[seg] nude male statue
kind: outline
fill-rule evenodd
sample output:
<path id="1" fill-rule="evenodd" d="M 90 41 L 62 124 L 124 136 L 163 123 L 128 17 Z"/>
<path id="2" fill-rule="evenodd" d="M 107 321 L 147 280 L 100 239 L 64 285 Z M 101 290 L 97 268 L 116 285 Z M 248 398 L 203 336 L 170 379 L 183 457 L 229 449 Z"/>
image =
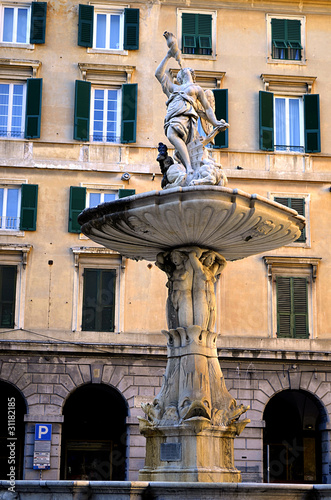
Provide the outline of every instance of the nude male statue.
<path id="1" fill-rule="evenodd" d="M 174 51 L 170 49 L 167 54 L 156 69 L 155 76 L 161 84 L 163 92 L 167 95 L 168 99 L 166 103 L 167 107 L 167 111 L 164 123 L 164 127 L 166 135 L 170 142 L 174 147 L 181 161 L 185 167 L 188 175 L 193 173 L 190 158 L 187 148 L 187 144 L 196 138 L 197 132 L 197 123 L 199 115 L 199 102 L 202 106 L 206 119 L 215 127 L 221 127 L 220 130 L 226 129 L 229 125 L 223 120 L 218 121 L 202 88 L 195 83 L 195 76 L 194 71 L 190 68 L 184 68 L 179 71 L 177 75 L 177 80 L 178 84 L 174 84 L 165 72 L 167 63 L 170 58 L 175 57 Z"/>

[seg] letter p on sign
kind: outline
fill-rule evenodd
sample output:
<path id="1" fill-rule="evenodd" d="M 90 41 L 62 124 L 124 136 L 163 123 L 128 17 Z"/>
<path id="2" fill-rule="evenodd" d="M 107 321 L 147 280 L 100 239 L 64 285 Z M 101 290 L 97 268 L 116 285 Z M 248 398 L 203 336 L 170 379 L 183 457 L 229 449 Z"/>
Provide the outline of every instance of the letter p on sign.
<path id="1" fill-rule="evenodd" d="M 35 440 L 40 440 L 51 441 L 52 425 L 50 424 L 36 424 L 35 427 Z"/>

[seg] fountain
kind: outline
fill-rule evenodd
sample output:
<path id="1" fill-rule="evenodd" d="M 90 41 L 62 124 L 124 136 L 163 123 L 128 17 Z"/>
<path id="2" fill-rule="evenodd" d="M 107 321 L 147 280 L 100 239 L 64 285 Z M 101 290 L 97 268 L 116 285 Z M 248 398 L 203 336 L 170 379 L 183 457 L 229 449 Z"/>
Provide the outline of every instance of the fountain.
<path id="1" fill-rule="evenodd" d="M 138 479 L 148 481 L 218 482 L 241 482 L 240 472 L 235 468 L 233 446 L 235 437 L 240 434 L 249 420 L 239 418 L 248 408 L 236 402 L 226 388 L 217 354 L 215 324 L 216 303 L 214 289 L 215 282 L 229 260 L 233 261 L 283 246 L 298 239 L 305 220 L 293 210 L 255 194 L 251 195 L 239 190 L 226 188 L 227 179 L 220 165 L 215 162 L 207 146 L 217 133 L 221 133 L 230 125 L 215 118 L 213 97 L 210 91 L 205 92 L 195 83 L 193 70 L 183 67 L 176 39 L 170 32 L 164 32 L 169 51 L 156 70 L 156 76 L 168 98 L 164 132 L 175 149 L 174 157 L 170 157 L 164 144 L 160 143 L 158 159 L 163 176 L 162 190 L 139 194 L 87 209 L 78 218 L 83 233 L 94 241 L 131 259 L 153 261 L 167 276 L 168 297 L 166 307 L 168 331 L 161 332 L 167 337 L 168 360 L 162 387 L 155 400 L 142 406 L 146 417 L 140 419 L 140 431 L 146 438 L 146 461 Z M 166 73 L 166 65 L 171 56 L 176 59 L 181 68 L 175 84 Z M 196 130 L 199 117 L 206 135 L 202 138 Z"/>

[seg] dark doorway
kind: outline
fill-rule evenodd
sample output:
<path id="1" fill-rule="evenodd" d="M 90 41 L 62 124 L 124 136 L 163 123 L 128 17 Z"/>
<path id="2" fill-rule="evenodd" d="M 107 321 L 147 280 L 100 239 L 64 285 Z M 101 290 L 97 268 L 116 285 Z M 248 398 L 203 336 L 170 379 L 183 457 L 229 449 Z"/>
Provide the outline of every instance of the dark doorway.
<path id="1" fill-rule="evenodd" d="M 267 405 L 264 412 L 264 418 L 265 422 L 263 451 L 264 455 L 264 481 L 274 483 L 322 483 L 322 454 L 320 425 L 325 419 L 325 411 L 317 399 L 308 392 L 296 390 L 284 390 L 272 398 Z"/>
<path id="2" fill-rule="evenodd" d="M 114 389 L 102 384 L 88 384 L 76 390 L 69 398 L 64 407 L 64 420 L 62 438 L 62 445 L 61 478 L 71 480 L 92 480 L 101 481 L 126 479 L 126 443 L 127 439 L 126 426 L 127 407 L 123 397 Z"/>
<path id="3" fill-rule="evenodd" d="M 15 479 L 23 479 L 23 469 L 24 447 L 25 429 L 24 416 L 26 413 L 26 404 L 24 399 L 20 392 L 12 385 L 8 383 L 0 381 L 0 471 L 1 479 L 8 479 L 10 478 L 6 475 L 15 470 Z M 16 469 L 9 469 L 14 466 Z"/>

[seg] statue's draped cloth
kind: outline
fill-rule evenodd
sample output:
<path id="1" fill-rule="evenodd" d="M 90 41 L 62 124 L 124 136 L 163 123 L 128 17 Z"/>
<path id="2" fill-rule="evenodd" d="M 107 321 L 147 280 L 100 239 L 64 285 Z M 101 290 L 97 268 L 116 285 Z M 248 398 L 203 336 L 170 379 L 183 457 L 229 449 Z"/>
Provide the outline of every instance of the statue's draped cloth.
<path id="1" fill-rule="evenodd" d="M 165 133 L 167 134 L 167 130 L 171 125 L 186 144 L 193 140 L 197 129 L 198 114 L 196 108 L 196 104 L 193 98 L 184 91 L 179 90 L 171 93 L 168 87 L 167 79 L 163 78 L 161 83 L 164 93 L 170 98 L 166 101 L 167 111 L 164 122 Z"/>

